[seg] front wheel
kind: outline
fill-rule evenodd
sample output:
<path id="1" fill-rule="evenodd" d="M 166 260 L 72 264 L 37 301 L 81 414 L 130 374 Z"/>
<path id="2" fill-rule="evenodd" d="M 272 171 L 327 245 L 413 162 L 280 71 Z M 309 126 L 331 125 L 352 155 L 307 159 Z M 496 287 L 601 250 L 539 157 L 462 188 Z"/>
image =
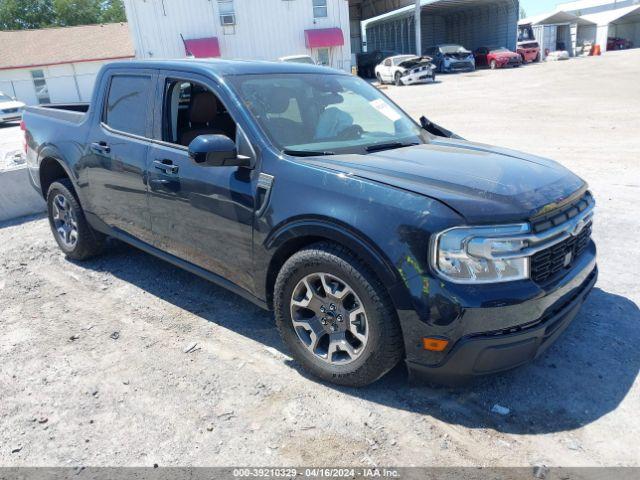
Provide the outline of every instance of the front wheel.
<path id="1" fill-rule="evenodd" d="M 403 84 L 401 78 L 402 74 L 400 72 L 396 72 L 395 76 L 394 77 L 394 81 L 396 86 L 403 86 Z"/>
<path id="2" fill-rule="evenodd" d="M 497 68 L 497 64 L 496 60 L 491 60 L 490 65 L 491 70 L 495 70 Z"/>
<path id="3" fill-rule="evenodd" d="M 371 271 L 349 251 L 340 246 L 327 243 L 319 243 L 297 252 L 283 266 L 276 281 L 274 299 L 277 326 L 283 339 L 298 362 L 309 372 L 322 379 L 336 384 L 355 387 L 369 384 L 380 378 L 397 364 L 403 353 L 403 344 L 399 323 L 386 291 Z"/>
<path id="4" fill-rule="evenodd" d="M 76 260 L 85 260 L 98 254 L 102 251 L 105 239 L 104 235 L 92 229 L 86 219 L 83 211 L 75 195 L 71 182 L 67 179 L 60 179 L 49 186 L 47 197 L 47 205 L 49 222 L 55 239 L 58 245 L 68 258 Z"/>

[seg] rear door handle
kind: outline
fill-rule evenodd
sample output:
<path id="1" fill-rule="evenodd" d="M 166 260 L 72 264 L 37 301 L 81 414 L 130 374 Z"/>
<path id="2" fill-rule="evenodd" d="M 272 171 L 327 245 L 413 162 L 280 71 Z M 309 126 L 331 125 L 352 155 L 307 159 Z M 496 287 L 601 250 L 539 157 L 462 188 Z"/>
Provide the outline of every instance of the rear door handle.
<path id="1" fill-rule="evenodd" d="M 155 160 L 153 163 L 155 168 L 162 171 L 166 174 L 172 174 L 174 175 L 178 173 L 179 169 L 178 165 L 173 165 L 173 161 L 166 159 L 164 160 Z"/>
<path id="2" fill-rule="evenodd" d="M 110 148 L 109 146 L 106 142 L 102 141 L 98 141 L 100 142 L 95 142 L 91 144 L 91 148 L 95 151 L 99 152 L 100 153 L 110 153 Z"/>

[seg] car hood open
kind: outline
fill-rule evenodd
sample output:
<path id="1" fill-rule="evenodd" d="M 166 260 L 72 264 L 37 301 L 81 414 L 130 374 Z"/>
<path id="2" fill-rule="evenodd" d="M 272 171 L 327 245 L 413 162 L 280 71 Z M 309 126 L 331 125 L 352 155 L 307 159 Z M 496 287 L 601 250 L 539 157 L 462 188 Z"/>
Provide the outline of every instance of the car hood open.
<path id="1" fill-rule="evenodd" d="M 403 68 L 410 69 L 420 65 L 428 65 L 431 63 L 432 59 L 431 57 L 414 57 L 416 58 L 409 59 L 400 63 L 399 66 Z"/>
<path id="2" fill-rule="evenodd" d="M 352 154 L 305 158 L 298 160 L 308 163 L 428 196 L 443 202 L 458 212 L 471 224 L 525 221 L 553 205 L 562 203 L 579 192 L 586 190 L 587 186 L 583 180 L 554 161 L 506 149 L 459 140 L 437 139 L 428 144 L 407 147 L 364 155 Z"/>

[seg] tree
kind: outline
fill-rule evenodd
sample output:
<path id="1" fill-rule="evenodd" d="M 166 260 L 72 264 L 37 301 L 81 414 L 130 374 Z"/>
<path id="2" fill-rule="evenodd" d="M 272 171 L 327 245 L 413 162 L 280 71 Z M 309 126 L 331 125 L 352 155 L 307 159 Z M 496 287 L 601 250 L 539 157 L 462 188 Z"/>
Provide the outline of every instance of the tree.
<path id="1" fill-rule="evenodd" d="M 70 26 L 92 24 L 100 23 L 101 7 L 99 0 L 53 0 L 53 5 L 55 21 L 56 25 L 63 26 Z"/>
<path id="2" fill-rule="evenodd" d="M 126 22 L 124 5 L 122 0 L 0 0 L 0 30 L 13 30 L 41 28 L 55 26 L 71 26 L 89 24 Z"/>
<path id="3" fill-rule="evenodd" d="M 0 30 L 11 30 L 33 28 L 41 28 L 55 24 L 53 16 L 53 7 L 52 0 L 0 0 Z"/>
<path id="4" fill-rule="evenodd" d="M 122 0 L 108 0 L 102 2 L 102 9 L 100 21 L 102 23 L 110 23 L 125 22 L 127 21 L 125 11 L 124 5 Z"/>
<path id="5" fill-rule="evenodd" d="M 525 9 L 521 6 L 520 7 L 519 13 L 520 19 L 522 19 L 527 18 L 527 14 Z"/>

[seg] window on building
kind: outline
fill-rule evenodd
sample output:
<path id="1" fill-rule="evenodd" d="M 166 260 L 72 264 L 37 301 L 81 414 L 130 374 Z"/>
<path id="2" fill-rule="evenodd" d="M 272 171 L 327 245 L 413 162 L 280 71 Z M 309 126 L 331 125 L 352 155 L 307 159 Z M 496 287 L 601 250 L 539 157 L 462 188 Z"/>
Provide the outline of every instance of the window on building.
<path id="1" fill-rule="evenodd" d="M 313 2 L 313 10 L 314 18 L 324 18 L 328 16 L 327 9 L 327 0 L 312 0 Z"/>
<path id="2" fill-rule="evenodd" d="M 317 63 L 320 65 L 327 66 L 330 64 L 330 53 L 329 48 L 319 48 L 318 51 Z"/>
<path id="3" fill-rule="evenodd" d="M 230 25 L 236 25 L 236 18 L 234 5 L 233 0 L 218 0 L 218 5 L 221 25 L 225 26 Z"/>
<path id="4" fill-rule="evenodd" d="M 104 122 L 114 130 L 141 136 L 145 136 L 148 114 L 148 107 L 152 83 L 151 77 L 130 75 L 117 75 L 112 78 L 104 114 Z"/>
<path id="5" fill-rule="evenodd" d="M 39 104 L 44 104 L 51 103 L 48 88 L 43 70 L 32 70 L 31 73 L 37 100 Z"/>
<path id="6" fill-rule="evenodd" d="M 224 135 L 232 139 L 236 138 L 236 124 L 222 102 L 211 90 L 204 86 L 193 82 L 178 80 L 168 80 L 166 85 L 163 118 L 163 141 L 187 147 L 198 135 L 217 134 Z"/>

